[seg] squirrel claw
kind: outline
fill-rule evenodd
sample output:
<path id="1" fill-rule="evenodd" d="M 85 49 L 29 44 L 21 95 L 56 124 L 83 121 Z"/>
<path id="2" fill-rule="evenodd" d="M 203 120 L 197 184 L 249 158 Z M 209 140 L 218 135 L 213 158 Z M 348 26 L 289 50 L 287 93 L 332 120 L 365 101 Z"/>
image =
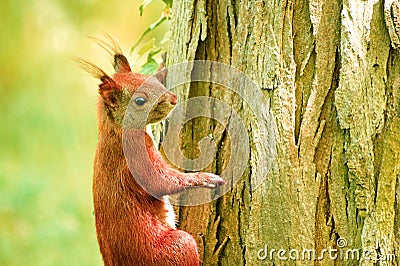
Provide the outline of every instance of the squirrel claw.
<path id="1" fill-rule="evenodd" d="M 198 177 L 203 181 L 198 185 L 208 188 L 215 188 L 218 186 L 226 184 L 225 180 L 220 177 L 220 176 L 210 173 L 198 173 Z"/>
<path id="2" fill-rule="evenodd" d="M 215 188 L 216 186 L 216 185 L 212 183 L 208 183 L 204 182 L 203 185 L 204 187 L 211 188 Z"/>

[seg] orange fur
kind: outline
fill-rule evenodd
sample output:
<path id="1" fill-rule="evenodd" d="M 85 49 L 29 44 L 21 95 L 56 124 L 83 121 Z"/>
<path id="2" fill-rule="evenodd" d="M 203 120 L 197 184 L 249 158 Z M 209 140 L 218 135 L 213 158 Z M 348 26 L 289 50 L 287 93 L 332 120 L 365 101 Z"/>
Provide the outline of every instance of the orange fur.
<path id="1" fill-rule="evenodd" d="M 176 96 L 170 92 L 158 81 L 136 73 L 132 73 L 126 58 L 120 53 L 120 49 L 101 43 L 109 50 L 114 52 L 114 66 L 116 73 L 112 78 L 108 76 L 98 67 L 82 60 L 85 69 L 101 80 L 99 87 L 98 122 L 98 141 L 94 163 L 93 192 L 97 237 L 105 265 L 185 265 L 192 266 L 199 265 L 199 259 L 197 245 L 193 237 L 186 232 L 178 230 L 171 226 L 166 213 L 171 210 L 162 199 L 165 195 L 176 193 L 183 190 L 200 186 L 212 187 L 226 183 L 219 177 L 210 173 L 183 173 L 169 166 L 155 147 L 152 140 L 142 126 L 123 129 L 121 117 L 125 115 L 123 111 L 129 103 L 121 95 L 127 91 L 134 96 L 139 87 L 148 95 L 156 94 L 160 96 L 152 109 L 147 122 L 152 122 L 164 118 L 177 102 Z M 139 111 L 132 116 L 139 115 Z"/>

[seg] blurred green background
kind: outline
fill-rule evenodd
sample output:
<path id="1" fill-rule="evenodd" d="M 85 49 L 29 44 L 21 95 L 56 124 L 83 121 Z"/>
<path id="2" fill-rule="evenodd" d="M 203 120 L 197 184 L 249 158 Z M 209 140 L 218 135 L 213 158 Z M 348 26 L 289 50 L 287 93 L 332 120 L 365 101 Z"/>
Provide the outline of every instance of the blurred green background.
<path id="1" fill-rule="evenodd" d="M 93 160 L 97 138 L 96 113 L 97 81 L 82 71 L 74 61 L 74 57 L 82 57 L 97 64 L 111 74 L 112 68 L 107 54 L 86 36 L 100 37 L 107 32 L 117 40 L 133 63 L 137 58 L 134 54 L 130 55 L 129 50 L 146 28 L 160 16 L 163 6 L 161 1 L 156 1 L 145 9 L 143 17 L 139 17 L 138 7 L 141 3 L 135 0 L 109 1 L 83 0 L 51 0 L 19 1 L 6 0 L 0 2 L 1 17 L 0 30 L 0 122 L 0 265 L 102 265 L 95 234 L 91 189 Z M 134 69 L 140 69 L 140 61 L 136 61 Z M 166 27 L 159 29 L 161 36 Z"/>

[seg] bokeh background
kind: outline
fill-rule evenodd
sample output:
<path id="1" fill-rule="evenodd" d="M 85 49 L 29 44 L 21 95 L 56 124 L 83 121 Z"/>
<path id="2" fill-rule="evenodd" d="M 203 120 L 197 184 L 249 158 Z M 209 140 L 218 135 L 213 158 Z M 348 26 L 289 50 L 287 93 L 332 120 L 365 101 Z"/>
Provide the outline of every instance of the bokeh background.
<path id="1" fill-rule="evenodd" d="M 46 0 L 24 1 L 2 0 L 0 4 L 1 15 L 0 30 L 0 192 L 0 265 L 102 265 L 95 234 L 91 189 L 93 160 L 97 138 L 96 111 L 97 81 L 80 69 L 74 58 L 82 57 L 99 65 L 108 73 L 112 73 L 112 68 L 107 54 L 86 36 L 102 37 L 105 32 L 114 37 L 129 57 L 134 69 L 139 70 L 142 63 L 135 54 L 130 54 L 129 50 L 148 26 L 160 17 L 163 7 L 162 1 L 156 1 L 146 8 L 142 17 L 139 16 L 140 1 L 133 0 L 109 1 L 87 0 Z M 161 38 L 168 25 L 164 25 L 152 37 Z"/>

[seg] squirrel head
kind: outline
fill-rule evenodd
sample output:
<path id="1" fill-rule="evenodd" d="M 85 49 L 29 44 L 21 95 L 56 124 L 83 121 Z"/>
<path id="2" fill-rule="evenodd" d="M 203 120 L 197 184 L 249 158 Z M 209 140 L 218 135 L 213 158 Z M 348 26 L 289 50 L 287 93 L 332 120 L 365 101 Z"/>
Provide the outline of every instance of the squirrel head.
<path id="1" fill-rule="evenodd" d="M 127 126 L 137 129 L 144 129 L 145 125 L 157 122 L 165 118 L 177 103 L 177 96 L 165 88 L 165 87 L 157 78 L 132 72 L 128 61 L 118 46 L 100 43 L 113 57 L 113 64 L 115 72 L 112 76 L 107 75 L 104 71 L 95 65 L 85 60 L 79 60 L 83 68 L 92 75 L 100 80 L 99 89 L 99 116 L 100 122 L 108 122 L 117 127 Z"/>

